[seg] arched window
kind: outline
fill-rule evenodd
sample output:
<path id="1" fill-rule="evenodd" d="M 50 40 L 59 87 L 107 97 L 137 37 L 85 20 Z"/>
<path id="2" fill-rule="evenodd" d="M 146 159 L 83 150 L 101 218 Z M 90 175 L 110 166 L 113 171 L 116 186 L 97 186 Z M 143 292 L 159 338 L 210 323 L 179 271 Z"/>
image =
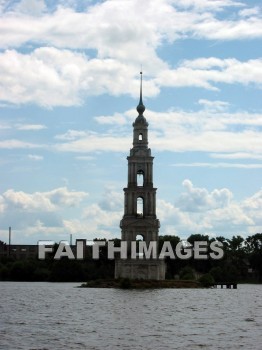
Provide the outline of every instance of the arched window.
<path id="1" fill-rule="evenodd" d="M 142 170 L 138 170 L 137 175 L 137 186 L 144 186 L 144 172 Z"/>
<path id="2" fill-rule="evenodd" d="M 140 252 L 139 249 L 139 241 L 144 241 L 144 236 L 140 234 L 137 234 L 136 237 L 136 253 L 137 251 L 136 256 L 139 257 L 143 257 L 144 253 L 143 255 L 143 252 Z"/>
<path id="3" fill-rule="evenodd" d="M 142 217 L 143 217 L 143 212 L 144 206 L 143 199 L 142 197 L 138 197 L 137 200 L 137 216 Z"/>
<path id="4" fill-rule="evenodd" d="M 144 236 L 140 234 L 137 234 L 136 237 L 136 241 L 143 241 L 144 240 Z"/>
<path id="5" fill-rule="evenodd" d="M 143 134 L 141 132 L 139 135 L 139 141 L 142 141 L 143 139 Z"/>

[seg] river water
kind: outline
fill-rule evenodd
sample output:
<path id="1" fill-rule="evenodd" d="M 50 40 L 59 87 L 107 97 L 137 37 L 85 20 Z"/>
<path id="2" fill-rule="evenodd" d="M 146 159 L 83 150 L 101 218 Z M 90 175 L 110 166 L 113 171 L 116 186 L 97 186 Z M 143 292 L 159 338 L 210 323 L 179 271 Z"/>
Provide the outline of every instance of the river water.
<path id="1" fill-rule="evenodd" d="M 86 349 L 95 350 L 105 349 L 110 350 L 141 349 L 145 350 L 184 349 L 229 349 L 262 350 L 262 285 L 239 285 L 237 290 L 221 289 L 176 289 L 142 290 L 98 289 L 88 289 L 74 288 L 80 284 L 70 283 L 40 283 L 0 282 L 0 293 L 1 297 L 0 312 L 0 349 L 7 350 L 29 349 L 34 350 Z"/>

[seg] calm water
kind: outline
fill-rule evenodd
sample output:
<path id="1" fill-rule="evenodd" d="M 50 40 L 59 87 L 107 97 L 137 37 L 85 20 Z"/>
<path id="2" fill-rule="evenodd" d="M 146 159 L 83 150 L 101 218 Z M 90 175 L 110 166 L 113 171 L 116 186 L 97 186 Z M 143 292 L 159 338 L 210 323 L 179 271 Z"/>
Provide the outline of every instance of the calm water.
<path id="1" fill-rule="evenodd" d="M 85 289 L 73 288 L 80 284 L 66 283 L 30 283 L 0 282 L 1 303 L 0 308 L 0 349 L 8 350 L 25 349 L 75 349 L 91 349 L 95 350 L 106 349 L 133 349 L 158 349 L 233 349 L 262 350 L 262 285 L 240 285 L 238 290 L 215 289 L 169 289 L 140 291 L 136 290 L 100 289 Z"/>

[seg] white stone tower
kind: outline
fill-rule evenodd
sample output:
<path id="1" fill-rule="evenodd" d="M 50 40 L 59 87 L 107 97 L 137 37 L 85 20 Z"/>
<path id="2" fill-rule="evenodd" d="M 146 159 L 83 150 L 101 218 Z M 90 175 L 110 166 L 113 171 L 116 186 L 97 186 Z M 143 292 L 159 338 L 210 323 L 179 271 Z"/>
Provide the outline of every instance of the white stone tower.
<path id="1" fill-rule="evenodd" d="M 158 234 L 160 223 L 156 215 L 156 189 L 153 185 L 153 161 L 154 157 L 151 156 L 151 150 L 148 146 L 148 124 L 143 114 L 145 109 L 142 99 L 142 73 L 141 71 L 140 96 L 140 100 L 137 109 L 138 115 L 133 125 L 133 147 L 130 151 L 130 156 L 127 157 L 128 163 L 128 182 L 127 186 L 124 190 L 125 197 L 124 202 L 124 213 L 123 218 L 120 223 L 120 227 L 122 231 L 121 240 L 127 242 L 128 246 L 128 251 L 130 251 L 132 241 L 136 241 L 137 235 L 142 236 L 147 245 L 152 241 L 158 243 Z M 139 278 L 148 279 L 161 280 L 165 279 L 165 265 L 164 260 L 139 258 L 132 260 L 129 254 L 128 259 L 117 259 L 115 263 L 115 278 L 126 277 L 133 279 Z"/>

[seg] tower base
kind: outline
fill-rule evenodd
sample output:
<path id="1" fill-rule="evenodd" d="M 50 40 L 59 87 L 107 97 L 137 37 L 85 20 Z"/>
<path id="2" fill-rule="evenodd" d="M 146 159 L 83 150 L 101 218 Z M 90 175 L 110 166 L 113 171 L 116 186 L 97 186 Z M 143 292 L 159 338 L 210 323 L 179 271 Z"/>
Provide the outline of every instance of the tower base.
<path id="1" fill-rule="evenodd" d="M 115 278 L 143 279 L 146 280 L 165 280 L 166 265 L 164 260 L 152 259 L 136 259 L 138 260 L 132 259 L 115 259 Z"/>

